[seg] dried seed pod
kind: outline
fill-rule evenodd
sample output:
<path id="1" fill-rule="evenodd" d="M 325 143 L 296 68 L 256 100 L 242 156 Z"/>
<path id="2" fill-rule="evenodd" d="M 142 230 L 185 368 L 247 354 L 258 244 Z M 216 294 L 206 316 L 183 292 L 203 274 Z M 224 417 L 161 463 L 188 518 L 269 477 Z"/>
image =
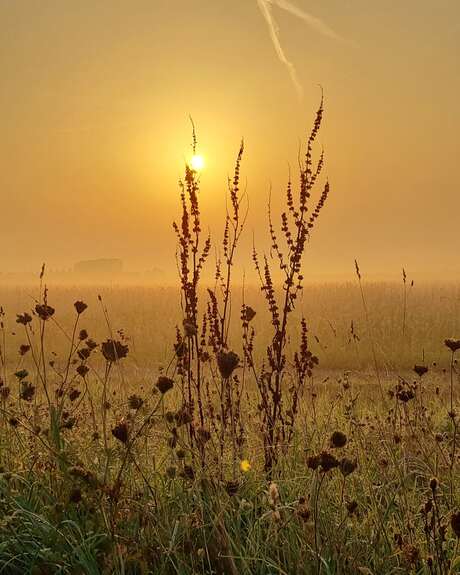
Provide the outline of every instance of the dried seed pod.
<path id="1" fill-rule="evenodd" d="M 346 507 L 349 514 L 350 515 L 352 515 L 356 512 L 358 508 L 358 504 L 355 500 L 351 500 L 346 503 Z"/>
<path id="2" fill-rule="evenodd" d="M 271 482 L 269 486 L 268 493 L 268 499 L 270 506 L 274 508 L 275 507 L 279 504 L 280 500 L 280 496 L 278 486 L 275 482 Z"/>
<path id="3" fill-rule="evenodd" d="M 414 372 L 420 377 L 421 377 L 428 372 L 428 367 L 424 365 L 418 365 L 416 364 L 413 369 Z"/>
<path id="4" fill-rule="evenodd" d="M 339 462 L 337 458 L 329 452 L 323 451 L 320 455 L 320 465 L 323 471 L 327 472 L 339 466 Z"/>
<path id="5" fill-rule="evenodd" d="M 156 386 L 162 395 L 163 394 L 167 393 L 170 389 L 172 389 L 174 385 L 174 383 L 172 379 L 165 376 L 160 376 L 157 381 Z"/>
<path id="6" fill-rule="evenodd" d="M 340 462 L 340 470 L 343 476 L 345 477 L 351 474 L 356 470 L 357 466 L 357 462 L 354 458 L 354 460 L 347 458 L 343 458 Z"/>
<path id="7" fill-rule="evenodd" d="M 217 362 L 220 373 L 223 378 L 226 379 L 230 378 L 234 370 L 238 367 L 239 361 L 239 356 L 232 351 L 227 352 L 222 351 L 217 354 Z"/>
<path id="8" fill-rule="evenodd" d="M 78 315 L 82 314 L 87 308 L 88 307 L 87 304 L 82 301 L 76 301 L 74 304 L 75 309 Z"/>
<path id="9" fill-rule="evenodd" d="M 339 431 L 334 431 L 331 437 L 330 441 L 333 448 L 341 448 L 345 446 L 347 442 L 347 437 L 343 432 Z"/>
<path id="10" fill-rule="evenodd" d="M 41 320 L 46 321 L 51 318 L 54 314 L 55 313 L 55 309 L 47 304 L 43 303 L 45 304 L 38 304 L 35 306 L 35 310 L 37 314 Z"/>
<path id="11" fill-rule="evenodd" d="M 128 345 L 124 344 L 118 340 L 109 339 L 101 344 L 101 348 L 103 356 L 110 363 L 118 362 L 117 361 L 126 357 L 128 353 L 129 349 Z"/>
<path id="12" fill-rule="evenodd" d="M 24 325 L 24 326 L 32 322 L 32 316 L 26 312 L 22 313 L 24 314 L 17 314 L 17 316 L 16 323 Z"/>
<path id="13" fill-rule="evenodd" d="M 133 410 L 137 410 L 141 408 L 144 402 L 144 400 L 139 396 L 135 394 L 134 394 L 130 396 L 129 395 L 128 402 L 129 408 Z"/>
<path id="14" fill-rule="evenodd" d="M 319 467 L 320 463 L 320 456 L 318 455 L 312 455 L 307 458 L 307 464 L 308 468 L 312 470 L 316 470 Z"/>
<path id="15" fill-rule="evenodd" d="M 128 426 L 126 422 L 122 421 L 114 427 L 111 431 L 113 436 L 121 442 L 121 443 L 126 444 L 128 440 L 129 434 Z"/>
<path id="16" fill-rule="evenodd" d="M 447 347 L 454 353 L 460 349 L 460 339 L 453 338 L 449 338 L 444 340 L 444 342 Z"/>

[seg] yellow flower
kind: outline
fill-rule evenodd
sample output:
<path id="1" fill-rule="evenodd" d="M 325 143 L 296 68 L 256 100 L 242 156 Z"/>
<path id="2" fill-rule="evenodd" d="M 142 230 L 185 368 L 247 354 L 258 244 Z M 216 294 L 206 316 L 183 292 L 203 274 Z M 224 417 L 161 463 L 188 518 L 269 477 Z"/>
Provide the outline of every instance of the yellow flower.
<path id="1" fill-rule="evenodd" d="M 250 471 L 251 467 L 251 466 L 250 462 L 246 459 L 245 459 L 240 462 L 240 470 L 244 473 Z"/>

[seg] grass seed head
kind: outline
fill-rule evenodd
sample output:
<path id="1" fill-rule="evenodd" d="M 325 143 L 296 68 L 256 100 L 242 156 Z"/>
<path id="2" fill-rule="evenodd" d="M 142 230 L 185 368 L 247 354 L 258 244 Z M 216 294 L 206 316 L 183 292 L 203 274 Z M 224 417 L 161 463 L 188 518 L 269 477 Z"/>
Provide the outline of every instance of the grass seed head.
<path id="1" fill-rule="evenodd" d="M 279 504 L 280 500 L 280 495 L 278 486 L 275 482 L 271 482 L 269 486 L 268 493 L 268 499 L 270 506 L 274 508 Z"/>

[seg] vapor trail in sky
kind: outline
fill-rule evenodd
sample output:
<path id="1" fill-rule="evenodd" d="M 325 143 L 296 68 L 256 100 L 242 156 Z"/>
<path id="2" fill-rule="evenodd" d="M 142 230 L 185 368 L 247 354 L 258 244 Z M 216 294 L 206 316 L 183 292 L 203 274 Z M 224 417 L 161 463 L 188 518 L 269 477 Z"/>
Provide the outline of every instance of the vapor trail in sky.
<path id="1" fill-rule="evenodd" d="M 272 8 L 275 5 L 296 17 L 304 21 L 317 31 L 324 35 L 337 40 L 341 40 L 341 37 L 336 33 L 320 19 L 308 13 L 294 5 L 288 0 L 256 0 L 259 8 L 267 24 L 272 42 L 279 59 L 286 67 L 299 97 L 302 97 L 303 93 L 294 64 L 288 59 L 283 49 L 280 39 L 279 28 L 273 14 Z"/>
<path id="2" fill-rule="evenodd" d="M 298 78 L 295 67 L 287 58 L 282 47 L 279 36 L 279 28 L 272 14 L 272 3 L 268 0 L 257 0 L 260 10 L 266 21 L 274 48 L 280 61 L 285 65 L 288 70 L 289 74 L 299 96 L 302 97 L 303 91 Z"/>

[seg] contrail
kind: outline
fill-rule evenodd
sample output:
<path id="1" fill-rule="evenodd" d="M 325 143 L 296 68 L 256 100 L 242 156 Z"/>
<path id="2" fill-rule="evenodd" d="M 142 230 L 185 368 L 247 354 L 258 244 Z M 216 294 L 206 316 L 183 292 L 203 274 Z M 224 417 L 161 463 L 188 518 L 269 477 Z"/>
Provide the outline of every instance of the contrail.
<path id="1" fill-rule="evenodd" d="M 343 39 L 320 19 L 308 13 L 294 5 L 288 0 L 256 0 L 259 8 L 267 24 L 272 42 L 279 60 L 285 65 L 300 99 L 303 95 L 303 91 L 299 81 L 295 67 L 292 62 L 288 59 L 281 44 L 279 33 L 279 28 L 274 18 L 272 10 L 273 5 L 275 5 L 307 23 L 318 32 L 328 37 L 338 40 Z"/>
<path id="2" fill-rule="evenodd" d="M 264 0 L 274 4 L 304 21 L 323 35 L 340 41 L 344 39 L 339 35 L 320 19 L 310 14 L 299 8 L 287 0 Z"/>
<path id="3" fill-rule="evenodd" d="M 279 59 L 287 68 L 300 99 L 302 97 L 303 91 L 297 76 L 296 70 L 293 64 L 289 61 L 284 52 L 279 37 L 279 28 L 272 14 L 272 5 L 270 0 L 257 0 L 260 9 L 266 21 L 274 47 Z"/>

